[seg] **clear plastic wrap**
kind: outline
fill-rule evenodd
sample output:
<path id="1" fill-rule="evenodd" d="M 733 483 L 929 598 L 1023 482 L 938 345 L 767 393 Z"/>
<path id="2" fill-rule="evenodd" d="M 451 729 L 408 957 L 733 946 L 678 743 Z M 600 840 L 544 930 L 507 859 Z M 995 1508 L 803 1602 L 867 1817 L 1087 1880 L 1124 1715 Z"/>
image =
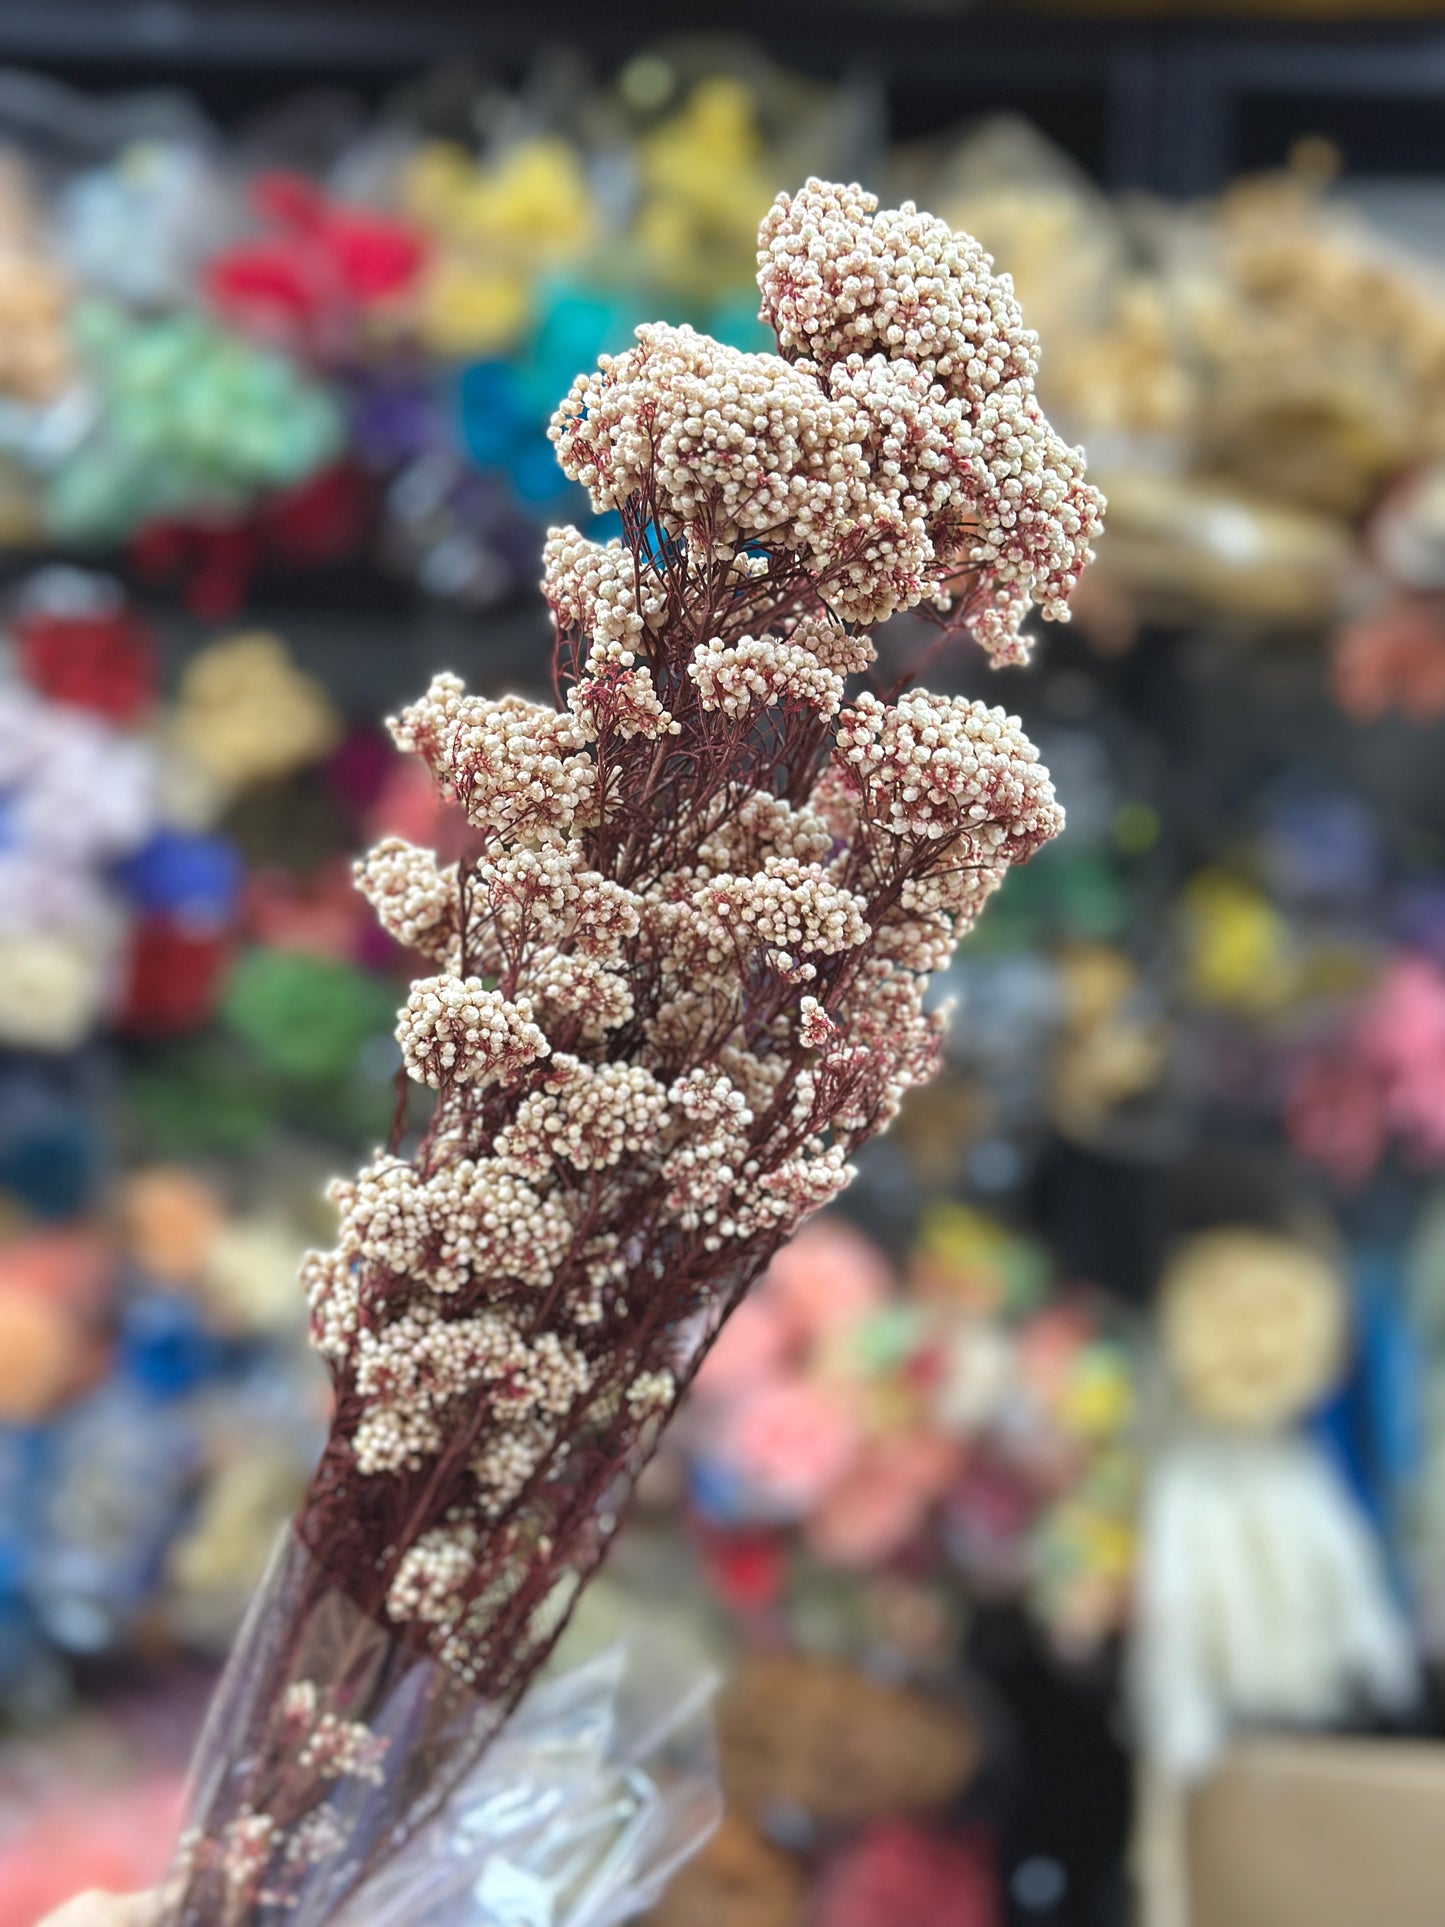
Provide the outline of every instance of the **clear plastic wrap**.
<path id="1" fill-rule="evenodd" d="M 409 1650 L 325 1582 L 301 1542 L 288 1530 L 255 1599 L 211 1708 L 193 1768 L 187 1827 L 161 1917 L 171 1927 L 505 1927 L 611 1927 L 651 1905 L 674 1869 L 700 1845 L 721 1815 L 708 1705 L 713 1684 L 650 1643 L 644 1666 L 625 1642 L 572 1669 L 544 1673 L 506 1723 L 439 1662 Z"/>

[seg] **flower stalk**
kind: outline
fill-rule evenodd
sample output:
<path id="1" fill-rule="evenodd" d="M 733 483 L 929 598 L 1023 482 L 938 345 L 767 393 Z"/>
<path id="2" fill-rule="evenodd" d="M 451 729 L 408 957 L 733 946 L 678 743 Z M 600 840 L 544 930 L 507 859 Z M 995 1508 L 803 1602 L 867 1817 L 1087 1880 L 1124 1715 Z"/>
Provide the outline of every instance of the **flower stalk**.
<path id="1" fill-rule="evenodd" d="M 1015 717 L 977 701 L 869 687 L 873 628 L 900 609 L 928 609 L 947 635 L 970 632 L 997 664 L 1023 660 L 1027 612 L 1063 619 L 1103 506 L 1034 397 L 1037 343 L 978 245 L 911 207 L 880 213 L 870 195 L 813 181 L 770 211 L 760 233 L 759 288 L 780 352 L 743 354 L 688 329 L 654 325 L 575 383 L 551 425 L 560 465 L 624 531 L 602 544 L 569 527 L 550 532 L 542 587 L 553 616 L 556 706 L 474 696 L 445 674 L 391 725 L 466 821 L 466 848 L 456 863 L 390 838 L 356 866 L 382 925 L 423 960 L 397 1027 L 407 1078 L 434 1098 L 414 1150 L 405 1133 L 335 1191 L 341 1235 L 304 1266 L 314 1338 L 336 1384 L 331 1435 L 296 1524 L 308 1576 L 277 1654 L 275 1703 L 191 1844 L 177 1920 L 293 1919 L 310 1854 L 358 1884 L 454 1786 L 542 1665 L 622 1520 L 634 1482 L 726 1318 L 785 1238 L 848 1183 L 851 1158 L 937 1065 L 944 1021 L 925 994 L 1012 864 L 1027 860 L 1063 823 L 1050 781 Z M 380 1777 L 398 1790 L 382 1835 L 348 1838 L 335 1789 Z M 332 1599 L 374 1631 L 313 1676 L 304 1669 L 311 1628 Z M 410 1673 L 416 1703 L 405 1731 L 386 1712 Z"/>

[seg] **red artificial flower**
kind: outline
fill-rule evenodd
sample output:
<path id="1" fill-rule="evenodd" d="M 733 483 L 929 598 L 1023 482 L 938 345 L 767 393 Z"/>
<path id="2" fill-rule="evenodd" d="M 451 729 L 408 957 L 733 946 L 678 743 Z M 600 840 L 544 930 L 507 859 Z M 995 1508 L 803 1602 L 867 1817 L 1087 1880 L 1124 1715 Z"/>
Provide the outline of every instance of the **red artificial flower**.
<path id="1" fill-rule="evenodd" d="M 907 1923 L 907 1927 L 997 1927 L 1002 1918 L 1000 1887 L 988 1846 L 978 1835 L 944 1834 L 907 1821 L 893 1820 L 875 1824 L 833 1863 L 824 1880 L 816 1927 L 876 1927 L 885 1922 Z"/>
<path id="2" fill-rule="evenodd" d="M 249 585 L 259 569 L 271 562 L 292 569 L 344 560 L 361 550 L 371 518 L 371 488 L 363 475 L 346 463 L 323 469 L 298 486 L 260 502 L 244 520 L 225 524 L 209 521 L 166 520 L 149 523 L 131 541 L 128 558 L 138 574 L 151 581 L 179 581 L 188 608 L 203 620 L 224 621 L 236 616 L 244 606 Z"/>
<path id="3" fill-rule="evenodd" d="M 133 929 L 123 985 L 115 1018 L 116 1029 L 128 1036 L 153 1039 L 183 1035 L 200 1028 L 213 1013 L 219 994 L 230 947 L 225 937 L 212 931 L 200 932 L 166 915 L 144 917 Z"/>
<path id="4" fill-rule="evenodd" d="M 417 278 L 425 258 L 425 244 L 416 229 L 393 217 L 335 202 L 303 177 L 279 172 L 260 176 L 250 198 L 269 231 L 225 250 L 208 265 L 204 282 L 209 299 L 228 321 L 273 338 L 303 336 L 312 346 L 342 330 L 358 313 L 401 297 Z"/>
<path id="5" fill-rule="evenodd" d="M 770 1531 L 718 1534 L 705 1541 L 703 1549 L 704 1567 L 710 1582 L 724 1603 L 736 1612 L 747 1613 L 762 1610 L 774 1604 L 781 1593 L 786 1575 L 786 1557 L 779 1537 Z"/>
<path id="6" fill-rule="evenodd" d="M 38 609 L 20 614 L 13 625 L 20 671 L 31 686 L 56 702 L 98 713 L 117 723 L 130 723 L 154 699 L 157 681 L 156 649 L 150 628 L 130 610 L 72 616 Z"/>

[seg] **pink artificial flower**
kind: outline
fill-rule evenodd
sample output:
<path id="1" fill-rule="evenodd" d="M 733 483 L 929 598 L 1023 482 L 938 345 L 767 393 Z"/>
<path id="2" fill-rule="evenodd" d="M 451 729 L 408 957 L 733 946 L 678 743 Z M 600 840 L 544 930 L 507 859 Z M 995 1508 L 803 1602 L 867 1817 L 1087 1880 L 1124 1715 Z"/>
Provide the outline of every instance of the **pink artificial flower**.
<path id="1" fill-rule="evenodd" d="M 752 1489 L 758 1501 L 781 1516 L 797 1516 L 816 1506 L 852 1465 L 862 1441 L 858 1417 L 842 1397 L 822 1386 L 804 1380 L 777 1379 L 738 1402 L 725 1418 L 718 1440 L 719 1457 Z"/>
<path id="2" fill-rule="evenodd" d="M 466 827 L 458 812 L 447 807 L 439 797 L 435 781 L 420 760 L 399 757 L 388 772 L 372 804 L 361 819 L 364 834 L 378 840 L 387 836 L 400 836 L 415 844 L 435 846 L 442 861 L 450 861 L 457 853 L 452 846 L 460 840 Z"/>
<path id="3" fill-rule="evenodd" d="M 871 1238 L 841 1217 L 824 1216 L 811 1220 L 777 1253 L 758 1289 L 781 1306 L 800 1339 L 814 1344 L 862 1321 L 890 1297 L 896 1282 L 887 1258 Z"/>
<path id="4" fill-rule="evenodd" d="M 1022 1376 L 1038 1402 L 1048 1411 L 1057 1406 L 1067 1386 L 1077 1355 L 1092 1334 L 1092 1325 L 1081 1303 L 1066 1302 L 1048 1306 L 1027 1321 L 1020 1336 L 1019 1359 Z"/>
<path id="5" fill-rule="evenodd" d="M 1388 1119 L 1416 1156 L 1432 1164 L 1445 1157 L 1445 974 L 1427 958 L 1407 955 L 1395 960 L 1360 1024 L 1359 1041 L 1363 1056 L 1386 1080 L 1385 1102 Z"/>
<path id="6" fill-rule="evenodd" d="M 1356 721 L 1372 722 L 1395 710 L 1417 725 L 1427 725 L 1445 716 L 1445 624 L 1438 602 L 1407 597 L 1390 602 L 1344 631 L 1336 644 L 1330 683 L 1338 706 Z"/>
<path id="7" fill-rule="evenodd" d="M 1358 1044 L 1365 1060 L 1393 1079 L 1412 1079 L 1424 1065 L 1436 1067 L 1445 1062 L 1445 974 L 1427 958 L 1405 953 L 1391 964 L 1362 1018 L 1358 1030 Z"/>
<path id="8" fill-rule="evenodd" d="M 45 1800 L 27 1819 L 23 1829 L 0 1840 L 0 1927 L 28 1927 L 78 1892 L 91 1889 L 127 1894 L 146 1889 L 161 1879 L 170 1859 L 182 1803 L 183 1783 L 180 1776 L 164 1775 L 125 1788 L 78 1787 Z"/>
<path id="9" fill-rule="evenodd" d="M 356 889 L 350 861 L 336 860 L 303 878 L 277 868 L 258 871 L 247 880 L 245 896 L 245 922 L 247 934 L 258 943 L 330 958 L 351 959 L 374 923 Z"/>
<path id="10" fill-rule="evenodd" d="M 780 1307 L 759 1285 L 739 1306 L 725 1326 L 696 1377 L 696 1390 L 700 1396 L 716 1399 L 733 1398 L 781 1376 L 788 1369 L 791 1333 Z"/>
<path id="11" fill-rule="evenodd" d="M 893 1558 L 923 1526 L 930 1510 L 949 1488 L 960 1469 L 961 1447 L 939 1433 L 913 1432 L 875 1442 L 821 1500 L 806 1522 L 806 1536 L 812 1552 L 829 1563 L 850 1568 L 870 1568 Z"/>
<path id="12" fill-rule="evenodd" d="M 1319 1056 L 1304 1063 L 1295 1076 L 1286 1099 L 1284 1121 L 1291 1144 L 1299 1155 L 1324 1168 L 1344 1190 L 1355 1190 L 1367 1182 L 1384 1155 L 1388 1134 L 1383 1091 L 1377 1078 L 1355 1056 Z"/>

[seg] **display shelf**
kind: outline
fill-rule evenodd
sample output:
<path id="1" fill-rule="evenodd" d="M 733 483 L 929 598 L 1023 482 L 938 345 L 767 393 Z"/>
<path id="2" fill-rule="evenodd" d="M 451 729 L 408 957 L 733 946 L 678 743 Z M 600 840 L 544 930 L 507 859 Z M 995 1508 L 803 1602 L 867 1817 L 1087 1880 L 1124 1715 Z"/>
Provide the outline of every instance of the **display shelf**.
<path id="1" fill-rule="evenodd" d="M 1242 167 L 1276 164 L 1300 135 L 1320 132 L 1342 143 L 1348 163 L 1375 173 L 1430 174 L 1440 165 L 1434 108 L 1445 80 L 1445 28 L 1423 21 L 1218 21 L 1038 16 L 957 8 L 799 5 L 780 13 L 749 0 L 744 5 L 694 5 L 677 27 L 757 43 L 788 68 L 874 87 L 894 138 L 924 138 L 991 111 L 1024 112 L 1105 183 L 1189 195 L 1214 190 Z M 656 9 L 630 0 L 601 12 L 559 0 L 523 11 L 437 3 L 397 10 L 362 1 L 282 5 L 259 0 L 77 0 L 61 6 L 8 0 L 0 6 L 0 62 L 38 70 L 85 87 L 185 81 L 215 118 L 233 124 L 294 88 L 321 85 L 353 89 L 373 100 L 436 63 L 463 60 L 515 81 L 541 56 L 571 47 L 604 73 L 661 37 Z"/>

